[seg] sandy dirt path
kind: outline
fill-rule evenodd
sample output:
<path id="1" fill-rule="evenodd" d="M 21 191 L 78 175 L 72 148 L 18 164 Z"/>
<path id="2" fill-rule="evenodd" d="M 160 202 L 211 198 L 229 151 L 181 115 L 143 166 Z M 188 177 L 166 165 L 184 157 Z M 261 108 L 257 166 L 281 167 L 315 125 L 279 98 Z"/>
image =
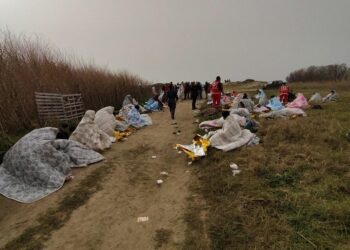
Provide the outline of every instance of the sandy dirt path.
<path id="1" fill-rule="evenodd" d="M 187 164 L 188 160 L 184 154 L 178 154 L 174 147 L 176 143 L 188 144 L 191 140 L 196 125 L 191 111 L 189 102 L 182 102 L 178 104 L 176 116 L 179 125 L 171 125 L 169 110 L 151 114 L 153 125 L 137 131 L 124 142 L 114 144 L 111 150 L 105 153 L 106 161 L 114 166 L 114 170 L 108 176 L 104 182 L 102 190 L 95 193 L 85 204 L 74 211 L 69 221 L 57 231 L 53 232 L 52 237 L 45 243 L 46 249 L 155 249 L 155 243 L 154 239 L 157 230 L 166 230 L 171 233 L 168 242 L 163 244 L 162 249 L 180 249 L 184 239 L 185 225 L 182 219 L 187 205 L 186 199 L 189 195 L 188 187 L 191 179 L 190 169 Z M 103 165 L 97 164 L 85 169 L 80 169 L 75 171 L 76 178 L 71 182 L 66 184 L 62 189 L 39 202 L 27 205 L 19 203 L 0 197 L 0 247 L 17 236 L 27 227 L 34 224 L 38 215 L 53 207 L 93 170 Z M 148 216 L 150 221 L 142 223 L 137 222 L 138 216 Z M 156 184 L 156 180 L 160 178 L 165 181 L 159 188 Z M 160 171 L 167 171 L 169 175 L 166 179 L 160 175 Z M 172 133 L 177 130 L 176 126 L 182 131 L 179 136 Z M 158 158 L 152 159 L 153 154 Z"/>

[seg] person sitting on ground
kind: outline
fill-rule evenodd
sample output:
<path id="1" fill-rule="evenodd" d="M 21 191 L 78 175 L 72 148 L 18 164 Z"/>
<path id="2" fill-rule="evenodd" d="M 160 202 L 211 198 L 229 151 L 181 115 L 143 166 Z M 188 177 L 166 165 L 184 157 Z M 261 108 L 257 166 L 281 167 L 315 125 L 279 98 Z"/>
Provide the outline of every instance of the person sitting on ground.
<path id="1" fill-rule="evenodd" d="M 250 99 L 248 97 L 247 93 L 244 93 L 242 99 L 240 100 L 239 107 L 241 108 L 245 108 L 249 110 L 249 112 L 253 112 L 254 108 L 254 102 Z"/>
<path id="2" fill-rule="evenodd" d="M 241 128 L 235 117 L 231 115 L 229 110 L 222 110 L 222 116 L 224 119 L 223 128 L 218 130 L 209 132 L 206 137 L 209 137 L 211 145 L 216 148 L 224 151 L 228 151 L 242 146 L 248 143 L 255 135 L 250 132 L 250 131 L 245 129 L 241 129 Z"/>
<path id="3" fill-rule="evenodd" d="M 309 103 L 311 103 L 316 104 L 321 102 L 322 101 L 322 97 L 321 96 L 318 92 L 314 92 L 311 97 L 310 96 Z"/>
<path id="4" fill-rule="evenodd" d="M 279 90 L 279 95 L 280 101 L 284 104 L 288 102 L 288 98 L 289 88 L 286 84 L 287 83 L 283 82 L 282 85 Z"/>
<path id="5" fill-rule="evenodd" d="M 258 101 L 258 107 L 265 106 L 268 102 L 267 96 L 266 96 L 265 92 L 261 89 L 259 89 L 255 97 Z"/>
<path id="6" fill-rule="evenodd" d="M 288 93 L 288 102 L 291 102 L 295 100 L 296 98 L 296 94 L 292 91 L 294 90 L 290 90 Z"/>
<path id="7" fill-rule="evenodd" d="M 336 101 L 338 97 L 336 92 L 335 90 L 331 90 L 331 92 L 321 100 L 324 102 L 331 101 Z"/>
<path id="8" fill-rule="evenodd" d="M 69 134 L 68 129 L 69 131 L 69 125 L 66 123 L 62 123 L 60 127 L 59 126 L 59 131 L 56 136 L 56 139 L 69 139 L 70 132 Z"/>
<path id="9" fill-rule="evenodd" d="M 284 108 L 283 104 L 280 101 L 276 96 L 272 95 L 266 106 L 268 108 L 273 111 L 278 110 L 280 110 Z"/>

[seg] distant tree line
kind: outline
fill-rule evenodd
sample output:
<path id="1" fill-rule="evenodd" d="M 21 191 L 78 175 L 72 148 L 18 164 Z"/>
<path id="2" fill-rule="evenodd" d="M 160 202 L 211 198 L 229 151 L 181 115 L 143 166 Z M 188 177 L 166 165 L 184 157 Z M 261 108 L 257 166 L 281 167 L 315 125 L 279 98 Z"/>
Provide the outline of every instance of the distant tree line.
<path id="1" fill-rule="evenodd" d="M 308 81 L 340 81 L 350 79 L 350 68 L 348 68 L 346 64 L 332 64 L 334 65 L 320 66 L 310 66 L 310 67 L 297 70 L 289 74 L 286 78 L 287 82 Z"/>

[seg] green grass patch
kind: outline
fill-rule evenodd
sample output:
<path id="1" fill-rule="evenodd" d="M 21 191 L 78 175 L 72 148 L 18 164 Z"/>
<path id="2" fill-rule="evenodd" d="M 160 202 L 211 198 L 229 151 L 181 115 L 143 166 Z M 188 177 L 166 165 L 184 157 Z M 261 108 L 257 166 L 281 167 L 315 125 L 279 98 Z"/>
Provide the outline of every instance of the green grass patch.
<path id="1" fill-rule="evenodd" d="M 336 89 L 340 96 L 340 101 L 333 103 L 322 104 L 323 110 L 307 110 L 308 117 L 291 120 L 260 120 L 262 127 L 258 133 L 262 141 L 261 145 L 242 148 L 226 153 L 210 148 L 207 157 L 193 165 L 199 181 L 197 190 L 206 203 L 207 215 L 205 222 L 196 221 L 186 221 L 198 242 L 206 234 L 210 237 L 210 249 L 347 249 L 350 243 L 350 209 L 350 146 L 347 134 L 350 128 L 350 92 L 346 90 L 350 83 L 299 84 L 291 85 L 295 92 L 303 92 L 307 97 L 317 90 L 324 95 L 331 89 Z M 233 177 L 229 166 L 231 162 L 236 163 L 243 172 Z M 202 222 L 208 225 L 204 233 L 199 226 Z M 188 210 L 195 214 L 199 207 L 192 208 Z M 187 243 L 190 247 L 191 235 Z M 249 90 L 254 94 L 255 90 Z"/>

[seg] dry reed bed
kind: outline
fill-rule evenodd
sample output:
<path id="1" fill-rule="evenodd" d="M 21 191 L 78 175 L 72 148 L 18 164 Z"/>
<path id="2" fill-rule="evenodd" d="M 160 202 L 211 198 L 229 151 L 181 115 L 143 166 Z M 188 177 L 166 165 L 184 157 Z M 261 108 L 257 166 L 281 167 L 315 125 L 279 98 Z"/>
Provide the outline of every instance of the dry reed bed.
<path id="1" fill-rule="evenodd" d="M 14 36 L 7 32 L 0 32 L 0 131 L 7 133 L 11 133 L 33 128 L 38 126 L 38 120 L 35 103 L 34 96 L 35 91 L 58 93 L 82 93 L 85 106 L 86 109 L 92 109 L 96 110 L 102 107 L 109 105 L 120 107 L 122 101 L 126 94 L 132 94 L 136 99 L 141 99 L 151 93 L 149 85 L 139 77 L 125 72 L 121 72 L 116 74 L 104 69 L 98 68 L 93 65 L 86 64 L 75 58 L 66 56 L 63 52 L 55 50 L 44 44 L 37 39 L 29 39 L 25 37 Z"/>

